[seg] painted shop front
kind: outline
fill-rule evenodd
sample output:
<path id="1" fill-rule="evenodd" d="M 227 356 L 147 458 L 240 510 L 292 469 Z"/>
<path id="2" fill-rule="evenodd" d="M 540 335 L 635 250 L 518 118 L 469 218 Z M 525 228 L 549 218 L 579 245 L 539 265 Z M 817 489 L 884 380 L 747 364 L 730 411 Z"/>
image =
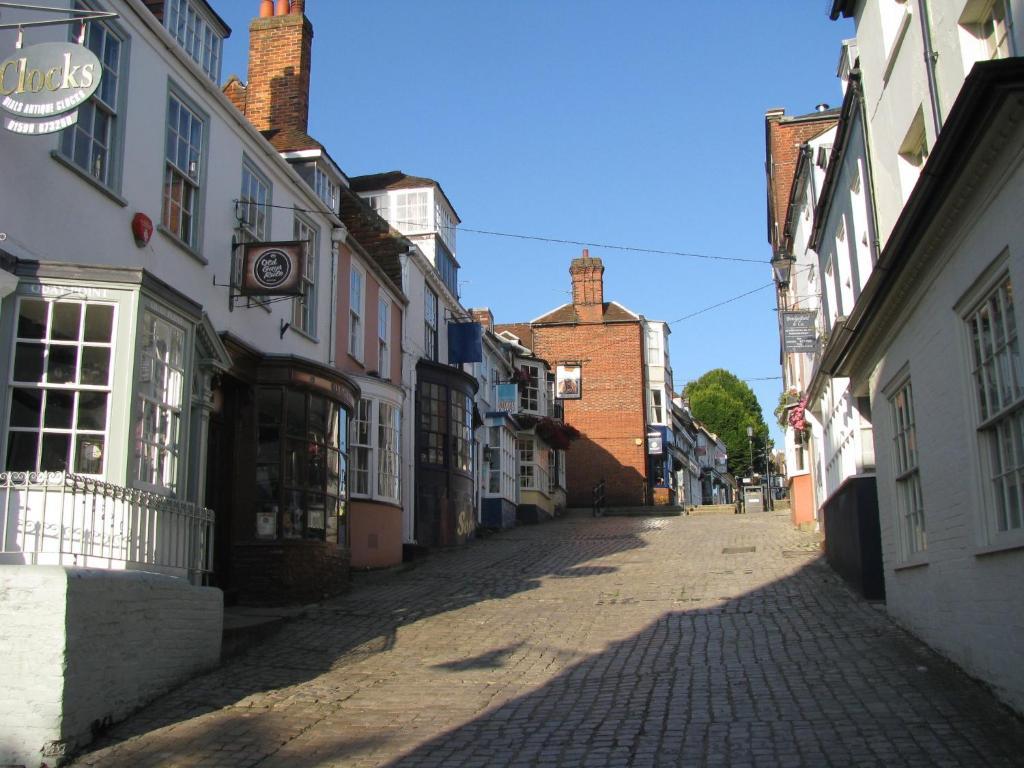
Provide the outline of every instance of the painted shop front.
<path id="1" fill-rule="evenodd" d="M 296 356 L 263 354 L 230 335 L 224 339 L 234 364 L 218 381 L 210 420 L 206 502 L 218 512 L 214 582 L 225 590 L 227 598 L 247 602 L 290 602 L 319 599 L 346 589 L 349 567 L 349 521 L 347 475 L 349 459 L 349 421 L 360 393 L 354 382 L 337 370 Z"/>
<path id="2" fill-rule="evenodd" d="M 476 535 L 476 516 L 474 506 L 474 396 L 479 386 L 476 378 L 457 368 L 421 359 L 417 365 L 417 405 L 415 485 L 416 492 L 415 529 L 417 544 L 426 547 L 460 545 Z"/>

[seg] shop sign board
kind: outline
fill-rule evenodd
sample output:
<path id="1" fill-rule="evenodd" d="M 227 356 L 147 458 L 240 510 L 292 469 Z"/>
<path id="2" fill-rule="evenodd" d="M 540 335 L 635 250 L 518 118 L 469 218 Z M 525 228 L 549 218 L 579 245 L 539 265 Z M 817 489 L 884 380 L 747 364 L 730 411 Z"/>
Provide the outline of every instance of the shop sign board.
<path id="1" fill-rule="evenodd" d="M 815 323 L 816 319 L 816 311 L 786 311 L 782 313 L 783 341 L 784 352 L 795 353 L 815 352 L 817 348 L 817 339 Z"/>
<path id="2" fill-rule="evenodd" d="M 21 48 L 0 62 L 0 109 L 7 113 L 3 118 L 4 128 L 11 132 L 26 135 L 42 135 L 59 131 L 76 124 L 78 119 L 78 109 L 99 87 L 103 69 L 98 58 L 86 47 L 70 43 L 54 43 L 50 42 Z"/>
<path id="3" fill-rule="evenodd" d="M 556 366 L 556 399 L 569 400 L 574 400 L 581 399 L 582 395 L 581 384 L 581 366 L 578 364 L 561 364 Z"/>
<path id="4" fill-rule="evenodd" d="M 663 454 L 663 436 L 661 432 L 656 430 L 647 432 L 648 453 L 652 455 Z"/>
<path id="5" fill-rule="evenodd" d="M 497 385 L 497 411 L 507 413 L 515 413 L 518 409 L 518 385 L 515 383 L 502 383 Z"/>
<path id="6" fill-rule="evenodd" d="M 248 243 L 244 245 L 242 278 L 239 293 L 244 296 L 298 296 L 302 294 L 302 282 L 304 259 L 305 241 L 282 241 L 280 242 Z"/>

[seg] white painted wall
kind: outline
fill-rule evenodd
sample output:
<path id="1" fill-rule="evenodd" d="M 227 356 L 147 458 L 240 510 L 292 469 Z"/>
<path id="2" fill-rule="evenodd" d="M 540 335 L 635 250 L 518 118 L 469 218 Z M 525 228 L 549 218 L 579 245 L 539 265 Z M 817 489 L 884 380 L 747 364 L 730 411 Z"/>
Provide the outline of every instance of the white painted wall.
<path id="1" fill-rule="evenodd" d="M 1024 592 L 1019 588 L 1024 566 L 1024 536 L 994 535 L 983 525 L 991 505 L 986 499 L 987 482 L 980 467 L 975 397 L 969 371 L 969 349 L 963 322 L 954 307 L 986 269 L 1008 248 L 1007 266 L 1014 288 L 1024 285 L 1024 223 L 1020 215 L 1020 202 L 1024 197 L 1024 160 L 1020 153 L 1024 134 L 1019 125 L 1007 142 L 1008 151 L 995 162 L 992 174 L 977 186 L 986 193 L 958 215 L 964 229 L 947 233 L 928 262 L 940 266 L 920 277 L 913 293 L 905 298 L 882 357 L 870 376 L 878 457 L 878 490 L 888 609 L 891 615 L 921 638 L 989 685 L 1018 711 L 1024 711 Z M 897 512 L 891 415 L 885 387 L 906 371 L 910 376 L 914 400 L 927 544 L 925 552 L 911 561 L 902 559 L 897 539 Z M 1017 313 L 1017 334 L 1021 336 L 1021 316 Z M 935 220 L 940 223 L 948 217 L 941 211 Z"/>
<path id="2" fill-rule="evenodd" d="M 935 144 L 936 133 L 929 94 L 927 70 L 924 63 L 924 42 L 921 21 L 924 0 L 868 0 L 858 5 L 855 18 L 864 89 L 870 123 L 873 162 L 878 198 L 878 222 L 883 245 L 891 232 L 910 190 L 901 180 L 899 151 L 916 112 L 922 110 L 929 149 Z M 933 49 L 937 55 L 936 77 L 941 118 L 944 122 L 973 64 L 987 55 L 959 22 L 965 11 L 975 4 L 966 0 L 926 0 Z M 1006 4 L 1014 21 L 1011 37 L 1011 55 L 1024 53 L 1024 1 L 1012 0 Z"/>
<path id="3" fill-rule="evenodd" d="M 228 289 L 212 284 L 229 282 L 232 236 L 235 225 L 233 201 L 240 195 L 243 152 L 271 182 L 273 205 L 271 239 L 292 240 L 293 208 L 316 209 L 322 205 L 307 185 L 239 113 L 208 78 L 198 72 L 185 53 L 138 0 L 112 0 L 110 9 L 121 14 L 117 23 L 130 34 L 130 61 L 128 69 L 123 168 L 123 207 L 49 155 L 59 146 L 59 134 L 47 137 L 19 136 L 0 130 L 0 155 L 18 160 L 6 163 L 0 194 L 0 208 L 4 213 L 5 249 L 20 258 L 144 268 L 201 304 L 218 331 L 229 331 L 258 349 L 328 361 L 327 329 L 333 305 L 329 292 L 331 269 L 330 225 L 325 215 L 309 214 L 320 230 L 318 332 L 323 345 L 291 330 L 280 339 L 280 321 L 291 322 L 292 301 L 270 303 L 270 313 L 262 309 L 228 309 Z M 144 212 L 156 225 L 160 222 L 168 85 L 170 81 L 208 114 L 208 149 L 203 185 L 202 239 L 198 259 L 158 231 L 144 248 L 135 247 L 129 225 L 134 212 Z M 66 39 L 67 28 L 53 27 L 26 33 L 29 43 Z M 14 31 L 0 31 L 0 50 L 13 49 Z"/>
<path id="4" fill-rule="evenodd" d="M 415 454 L 417 362 L 425 356 L 425 290 L 428 285 L 438 297 L 438 361 L 445 364 L 448 359 L 448 343 L 447 332 L 448 318 L 454 315 L 469 317 L 466 311 L 445 287 L 435 269 L 418 248 L 414 248 L 401 257 L 402 271 L 402 285 L 408 299 L 403 325 L 402 352 L 402 386 L 405 391 L 406 402 L 411 404 L 404 413 L 402 427 L 402 461 L 403 535 L 405 543 L 413 543 L 415 539 L 414 511 L 415 503 Z"/>
<path id="5" fill-rule="evenodd" d="M 3 692 L 0 696 L 0 764 L 21 764 L 33 768 L 80 748 L 91 740 L 93 726 L 117 721 L 178 684 L 218 664 L 223 622 L 222 593 L 217 589 L 194 587 L 180 579 L 149 573 L 21 565 L 0 567 L 0 648 L 4 656 Z"/>

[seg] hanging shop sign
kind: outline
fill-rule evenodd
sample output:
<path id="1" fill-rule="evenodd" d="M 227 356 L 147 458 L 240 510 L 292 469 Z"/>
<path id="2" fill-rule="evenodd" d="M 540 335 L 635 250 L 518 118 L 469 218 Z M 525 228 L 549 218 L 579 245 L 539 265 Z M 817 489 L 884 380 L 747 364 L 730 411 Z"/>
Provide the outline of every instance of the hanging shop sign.
<path id="1" fill-rule="evenodd" d="M 286 241 L 282 242 L 248 243 L 244 245 L 242 277 L 239 293 L 244 296 L 297 296 L 302 294 L 302 287 L 305 241 Z"/>
<path id="2" fill-rule="evenodd" d="M 581 386 L 581 366 L 578 364 L 561 364 L 556 367 L 556 399 L 570 400 L 581 399 L 582 395 Z"/>
<path id="3" fill-rule="evenodd" d="M 783 311 L 782 316 L 783 344 L 784 352 L 791 353 L 815 352 L 817 348 L 817 340 L 815 324 L 816 318 L 816 311 Z"/>
<path id="4" fill-rule="evenodd" d="M 97 57 L 86 47 L 70 43 L 43 43 L 19 49 L 0 63 L 0 106 L 7 114 L 3 119 L 4 128 L 11 132 L 26 135 L 42 135 L 59 131 L 76 124 L 78 119 L 78 107 L 96 91 L 101 81 L 102 67 Z"/>
<path id="5" fill-rule="evenodd" d="M 476 322 L 453 322 L 448 324 L 449 364 L 476 363 L 482 362 L 482 350 L 483 328 L 481 324 Z"/>
<path id="6" fill-rule="evenodd" d="M 662 454 L 664 449 L 663 446 L 663 440 L 664 440 L 662 432 L 658 430 L 652 430 L 647 433 L 647 438 L 648 454 L 655 455 Z"/>
<path id="7" fill-rule="evenodd" d="M 497 385 L 497 412 L 512 413 L 518 411 L 518 385 L 515 383 L 501 383 Z"/>

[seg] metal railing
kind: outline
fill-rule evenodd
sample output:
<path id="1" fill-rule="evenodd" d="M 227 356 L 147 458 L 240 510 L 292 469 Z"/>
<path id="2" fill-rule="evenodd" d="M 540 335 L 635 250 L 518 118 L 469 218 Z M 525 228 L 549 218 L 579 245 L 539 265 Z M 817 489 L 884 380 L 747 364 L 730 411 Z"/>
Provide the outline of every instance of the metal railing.
<path id="1" fill-rule="evenodd" d="M 98 568 L 150 570 L 187 578 L 198 583 L 212 571 L 214 524 L 214 511 L 190 503 L 65 472 L 0 472 L 0 563 L 73 565 Z"/>
<path id="2" fill-rule="evenodd" d="M 599 517 L 603 515 L 606 508 L 605 485 L 605 481 L 603 477 L 592 489 L 592 513 L 594 517 Z"/>

